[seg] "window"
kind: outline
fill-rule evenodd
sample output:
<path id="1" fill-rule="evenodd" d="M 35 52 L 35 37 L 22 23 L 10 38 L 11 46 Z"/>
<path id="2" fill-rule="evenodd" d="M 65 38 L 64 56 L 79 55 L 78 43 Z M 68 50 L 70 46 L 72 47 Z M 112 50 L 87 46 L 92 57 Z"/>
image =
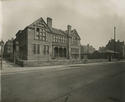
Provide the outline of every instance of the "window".
<path id="1" fill-rule="evenodd" d="M 35 39 L 37 39 L 38 41 L 39 37 L 39 32 L 37 28 L 35 35 Z"/>
<path id="2" fill-rule="evenodd" d="M 47 55 L 49 54 L 49 46 L 48 45 L 44 45 L 44 54 Z"/>
<path id="3" fill-rule="evenodd" d="M 56 42 L 56 37 L 57 36 L 53 35 L 53 42 Z"/>
<path id="4" fill-rule="evenodd" d="M 57 42 L 57 36 L 55 36 L 55 42 Z"/>
<path id="5" fill-rule="evenodd" d="M 36 54 L 36 44 L 33 44 L 33 54 Z"/>
<path id="6" fill-rule="evenodd" d="M 59 40 L 57 35 L 56 38 L 57 43 Z"/>
<path id="7" fill-rule="evenodd" d="M 49 46 L 47 44 L 46 49 L 47 54 L 49 54 Z"/>
<path id="8" fill-rule="evenodd" d="M 40 44 L 37 44 L 37 54 L 40 54 Z"/>
<path id="9" fill-rule="evenodd" d="M 60 39 L 61 39 L 60 42 L 61 40 L 61 44 L 62 42 L 62 35 Z"/>
<path id="10" fill-rule="evenodd" d="M 42 40 L 45 41 L 46 41 L 46 33 L 44 29 L 42 31 Z"/>
<path id="11" fill-rule="evenodd" d="M 64 43 L 66 43 L 66 38 L 64 36 Z"/>
<path id="12" fill-rule="evenodd" d="M 75 48 L 71 48 L 71 53 L 74 54 L 79 54 L 79 49 Z"/>
<path id="13" fill-rule="evenodd" d="M 38 32 L 40 32 L 40 29 L 38 28 L 35 30 Z"/>
<path id="14" fill-rule="evenodd" d="M 77 37 L 72 37 L 72 44 L 78 44 L 78 42 Z"/>
<path id="15" fill-rule="evenodd" d="M 40 40 L 45 41 L 47 40 L 46 35 L 46 30 L 44 28 L 40 29 L 41 28 L 36 28 L 35 37 L 36 40 Z"/>
<path id="16" fill-rule="evenodd" d="M 59 42 L 61 42 L 61 37 L 59 35 Z"/>
<path id="17" fill-rule="evenodd" d="M 64 43 L 64 35 L 62 38 L 62 42 Z"/>
<path id="18" fill-rule="evenodd" d="M 33 54 L 40 54 L 40 44 L 33 44 Z"/>
<path id="19" fill-rule="evenodd" d="M 61 36 L 59 36 L 59 42 L 61 42 Z"/>
<path id="20" fill-rule="evenodd" d="M 43 30 L 42 28 L 43 36 L 46 36 L 46 32 L 44 28 Z"/>
<path id="21" fill-rule="evenodd" d="M 42 32 L 40 32 L 39 35 L 40 36 L 39 39 L 42 40 Z"/>

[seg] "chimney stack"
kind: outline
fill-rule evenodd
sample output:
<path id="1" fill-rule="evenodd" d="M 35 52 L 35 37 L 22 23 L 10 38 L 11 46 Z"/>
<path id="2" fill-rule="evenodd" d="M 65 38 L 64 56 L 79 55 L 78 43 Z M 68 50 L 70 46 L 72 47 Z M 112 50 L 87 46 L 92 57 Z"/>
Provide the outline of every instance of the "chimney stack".
<path id="1" fill-rule="evenodd" d="M 47 18 L 47 24 L 51 30 L 52 27 L 52 18 L 48 17 Z"/>
<path id="2" fill-rule="evenodd" d="M 67 25 L 68 34 L 72 33 L 71 32 L 71 25 Z"/>

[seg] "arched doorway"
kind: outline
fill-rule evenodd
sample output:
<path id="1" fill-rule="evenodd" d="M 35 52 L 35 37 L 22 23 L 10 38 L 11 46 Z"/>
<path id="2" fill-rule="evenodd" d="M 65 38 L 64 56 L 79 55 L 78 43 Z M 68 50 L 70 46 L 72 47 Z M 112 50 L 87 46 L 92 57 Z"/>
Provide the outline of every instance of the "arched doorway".
<path id="1" fill-rule="evenodd" d="M 54 57 L 58 57 L 58 51 L 59 53 L 58 47 L 55 47 L 54 50 Z"/>
<path id="2" fill-rule="evenodd" d="M 63 53 L 63 57 L 66 57 L 66 49 L 65 47 L 63 51 L 65 51 Z"/>
<path id="3" fill-rule="evenodd" d="M 63 57 L 63 48 L 59 48 L 59 57 Z"/>
<path id="4" fill-rule="evenodd" d="M 54 50 L 54 57 L 66 57 L 66 48 L 59 47 L 61 48 L 55 47 Z"/>

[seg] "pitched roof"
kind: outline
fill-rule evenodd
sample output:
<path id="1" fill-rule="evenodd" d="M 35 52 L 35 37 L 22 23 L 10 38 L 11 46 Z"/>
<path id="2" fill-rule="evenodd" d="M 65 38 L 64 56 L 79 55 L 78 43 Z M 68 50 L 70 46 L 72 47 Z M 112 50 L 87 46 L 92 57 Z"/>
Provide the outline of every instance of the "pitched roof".
<path id="1" fill-rule="evenodd" d="M 48 28 L 49 31 L 51 31 L 49 27 L 46 23 L 42 17 L 38 19 L 31 24 L 26 27 L 32 27 L 30 28 L 35 27 L 33 26 L 39 22 L 43 22 L 46 28 Z"/>
<path id="2" fill-rule="evenodd" d="M 60 29 L 54 28 L 51 29 L 52 33 L 63 35 L 66 35 L 66 32 Z"/>
<path id="3" fill-rule="evenodd" d="M 72 34 L 76 34 L 80 40 L 80 37 L 76 30 L 77 29 L 73 29 L 71 32 Z"/>
<path id="4" fill-rule="evenodd" d="M 73 35 L 72 34 L 78 35 L 77 36 L 79 40 L 80 38 L 80 37 L 76 30 L 77 29 L 73 29 L 72 31 L 71 29 L 71 34 L 68 36 L 72 37 Z M 68 34 L 68 30 L 67 30 L 64 32 Z"/>
<path id="5" fill-rule="evenodd" d="M 22 33 L 23 30 L 19 30 L 16 34 L 16 36 L 17 36 Z"/>
<path id="6" fill-rule="evenodd" d="M 112 50 L 107 49 L 107 50 L 101 52 L 104 53 L 110 53 L 114 54 L 115 53 L 120 53 Z"/>
<path id="7" fill-rule="evenodd" d="M 24 28 L 30 27 L 28 28 L 33 28 L 35 24 L 39 22 L 43 22 L 48 29 L 50 33 L 51 32 L 55 34 L 66 35 L 68 34 L 68 30 L 65 31 L 60 29 L 54 28 L 53 27 L 51 28 L 49 27 L 42 17 L 38 19 L 31 24 Z M 73 29 L 72 31 L 71 29 L 71 34 L 76 33 L 74 34 L 78 34 L 77 35 L 80 40 L 80 37 L 75 29 Z M 21 34 L 23 30 L 19 30 L 16 35 L 17 35 Z M 71 36 L 73 35 L 68 35 Z"/>

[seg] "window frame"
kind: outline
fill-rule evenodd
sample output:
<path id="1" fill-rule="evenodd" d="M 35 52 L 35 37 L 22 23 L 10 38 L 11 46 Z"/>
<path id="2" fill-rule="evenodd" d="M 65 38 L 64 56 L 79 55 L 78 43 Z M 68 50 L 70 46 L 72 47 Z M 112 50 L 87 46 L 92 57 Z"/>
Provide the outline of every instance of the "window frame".
<path id="1" fill-rule="evenodd" d="M 49 55 L 49 45 L 44 45 L 43 55 L 44 54 L 45 55 Z"/>
<path id="2" fill-rule="evenodd" d="M 43 28 L 38 27 L 36 28 L 35 29 L 35 35 L 34 39 L 36 40 L 47 41 L 47 33 L 45 29 Z M 38 31 L 38 29 L 39 29 L 39 30 Z"/>

